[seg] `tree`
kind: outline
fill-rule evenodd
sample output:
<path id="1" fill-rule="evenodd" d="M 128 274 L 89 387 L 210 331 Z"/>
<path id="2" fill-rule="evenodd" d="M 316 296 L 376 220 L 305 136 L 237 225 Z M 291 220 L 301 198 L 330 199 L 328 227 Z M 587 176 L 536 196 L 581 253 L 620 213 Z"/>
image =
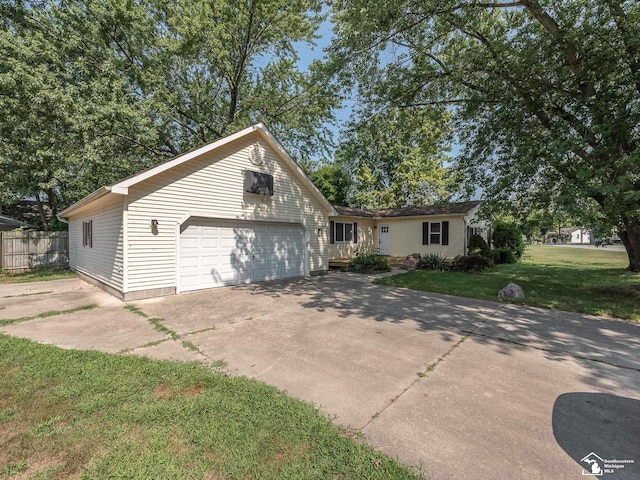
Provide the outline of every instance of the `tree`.
<path id="1" fill-rule="evenodd" d="M 340 167 L 336 165 L 325 165 L 312 172 L 310 177 L 316 187 L 320 190 L 330 203 L 337 205 L 346 206 L 349 198 L 352 182 L 351 176 Z"/>
<path id="2" fill-rule="evenodd" d="M 379 103 L 411 109 L 445 104 L 453 114 L 457 134 L 465 147 L 456 164 L 465 173 L 469 187 L 481 186 L 492 203 L 509 206 L 527 203 L 543 208 L 551 201 L 568 209 L 587 204 L 587 210 L 578 213 L 586 225 L 596 220 L 605 228 L 616 227 L 628 254 L 629 270 L 640 271 L 640 60 L 640 4 L 631 0 L 569 0 L 561 2 L 542 0 L 509 0 L 490 2 L 467 0 L 416 1 L 360 0 L 354 1 L 339 0 L 333 2 L 337 39 L 332 48 L 333 65 L 340 70 L 342 81 L 350 86 L 357 84 L 371 93 L 366 97 Z"/>
<path id="3" fill-rule="evenodd" d="M 449 133 L 449 114 L 439 109 L 428 110 L 388 109 L 374 114 L 359 112 L 360 119 L 351 122 L 345 134 L 346 139 L 340 144 L 336 153 L 336 162 L 347 171 L 355 172 L 354 194 L 350 200 L 351 204 L 363 208 L 399 207 L 431 204 L 448 199 L 456 187 L 454 179 L 444 164 L 448 157 L 444 153 L 448 145 Z"/>
<path id="4" fill-rule="evenodd" d="M 318 0 L 258 0 L 201 2 L 190 0 L 175 3 L 156 0 L 72 0 L 68 2 L 22 2 L 18 0 L 0 3 L 0 108 L 4 114 L 0 126 L 0 170 L 11 173 L 0 178 L 0 187 L 50 203 L 54 212 L 98 188 L 177 154 L 263 120 L 298 161 L 307 167 L 331 145 L 328 126 L 338 99 L 331 86 L 318 76 L 318 63 L 313 63 L 307 72 L 297 67 L 296 44 L 312 42 L 322 17 Z"/>

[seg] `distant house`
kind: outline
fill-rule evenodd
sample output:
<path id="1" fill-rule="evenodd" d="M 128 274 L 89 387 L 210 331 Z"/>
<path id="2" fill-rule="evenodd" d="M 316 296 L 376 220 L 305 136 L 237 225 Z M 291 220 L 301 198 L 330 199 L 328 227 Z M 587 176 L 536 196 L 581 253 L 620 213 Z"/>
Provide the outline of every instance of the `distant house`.
<path id="1" fill-rule="evenodd" d="M 593 243 L 593 238 L 591 230 L 579 227 L 566 227 L 560 229 L 559 233 L 557 232 L 550 232 L 547 237 L 547 242 L 554 244 L 589 244 Z"/>
<path id="2" fill-rule="evenodd" d="M 592 236 L 591 231 L 583 228 L 577 228 L 570 232 L 570 237 L 567 243 L 574 244 L 592 244 Z"/>
<path id="3" fill-rule="evenodd" d="M 414 253 L 427 254 L 434 253 L 446 258 L 467 254 L 467 247 L 470 236 L 476 233 L 487 239 L 489 234 L 488 224 L 478 219 L 477 214 L 481 201 L 470 201 L 441 205 L 383 209 L 362 209 L 334 206 L 337 215 L 330 217 L 329 240 L 329 260 L 353 258 L 358 250 L 369 250 L 393 257 L 403 257 Z"/>
<path id="4" fill-rule="evenodd" d="M 3 215 L 0 215 L 0 231 L 11 231 L 17 228 L 23 227 L 32 228 L 32 226 L 25 223 Z"/>

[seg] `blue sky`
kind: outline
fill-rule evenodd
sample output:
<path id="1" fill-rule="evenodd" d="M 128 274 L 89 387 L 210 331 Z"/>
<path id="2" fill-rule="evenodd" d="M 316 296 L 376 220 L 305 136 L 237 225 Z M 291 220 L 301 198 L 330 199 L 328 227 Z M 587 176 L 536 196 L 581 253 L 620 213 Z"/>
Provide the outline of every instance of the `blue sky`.
<path id="1" fill-rule="evenodd" d="M 316 45 L 312 46 L 305 43 L 300 43 L 297 45 L 299 58 L 298 63 L 299 67 L 304 70 L 308 68 L 312 61 L 324 59 L 325 55 L 324 50 L 329 46 L 334 35 L 332 30 L 333 24 L 328 16 L 317 31 L 319 38 L 315 40 Z M 341 109 L 336 112 L 336 116 L 338 121 L 338 129 L 332 126 L 331 129 L 334 133 L 334 139 L 337 143 L 339 139 L 340 128 L 348 121 L 353 107 L 355 104 L 355 99 L 345 103 Z M 459 154 L 460 150 L 460 145 L 454 142 L 450 156 L 455 156 Z"/>

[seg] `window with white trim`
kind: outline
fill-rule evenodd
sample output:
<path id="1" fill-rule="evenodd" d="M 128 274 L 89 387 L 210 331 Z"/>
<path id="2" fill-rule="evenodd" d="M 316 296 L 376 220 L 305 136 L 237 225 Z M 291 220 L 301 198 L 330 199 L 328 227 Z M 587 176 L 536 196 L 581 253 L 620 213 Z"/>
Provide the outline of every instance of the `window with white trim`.
<path id="1" fill-rule="evenodd" d="M 430 222 L 430 244 L 440 244 L 441 242 L 441 223 L 437 222 Z"/>
<path id="2" fill-rule="evenodd" d="M 432 244 L 445 246 L 449 244 L 449 221 L 444 221 L 440 222 L 422 222 L 422 245 L 428 245 Z"/>
<path id="3" fill-rule="evenodd" d="M 353 242 L 353 223 L 349 223 L 335 222 L 335 239 L 336 243 L 343 242 Z"/>
<path id="4" fill-rule="evenodd" d="M 358 243 L 358 224 L 355 222 L 352 223 L 348 222 L 338 222 L 330 221 L 330 243 Z"/>

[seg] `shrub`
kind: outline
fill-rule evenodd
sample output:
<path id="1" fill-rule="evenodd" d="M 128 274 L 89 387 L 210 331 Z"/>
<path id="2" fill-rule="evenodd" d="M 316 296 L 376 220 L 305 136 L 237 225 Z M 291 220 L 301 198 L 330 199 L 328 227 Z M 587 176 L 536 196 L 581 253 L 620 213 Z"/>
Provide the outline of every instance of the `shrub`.
<path id="1" fill-rule="evenodd" d="M 496 248 L 491 251 L 492 257 L 495 264 L 503 264 L 516 263 L 517 259 L 513 252 L 510 248 L 506 248 L 502 247 L 503 248 Z"/>
<path id="2" fill-rule="evenodd" d="M 419 261 L 416 268 L 423 270 L 428 270 L 445 271 L 445 266 L 444 259 L 439 255 L 441 254 L 434 253 L 421 257 Z"/>
<path id="3" fill-rule="evenodd" d="M 456 271 L 474 273 L 482 272 L 493 267 L 494 263 L 490 257 L 479 254 L 470 255 L 457 257 L 454 262 L 453 269 Z"/>
<path id="4" fill-rule="evenodd" d="M 492 237 L 492 241 L 494 248 L 499 249 L 505 248 L 510 250 L 517 259 L 521 258 L 525 248 L 525 245 L 520 228 L 515 223 L 498 222 L 493 225 Z"/>
<path id="5" fill-rule="evenodd" d="M 385 272 L 390 270 L 388 263 L 387 257 L 378 253 L 366 251 L 358 251 L 355 258 L 351 262 L 348 270 L 359 273 L 370 273 Z"/>
<path id="6" fill-rule="evenodd" d="M 468 250 L 468 254 L 474 254 L 479 253 L 485 255 L 489 255 L 490 249 L 487 243 L 483 237 L 477 234 L 475 234 L 470 237 L 469 241 Z"/>

